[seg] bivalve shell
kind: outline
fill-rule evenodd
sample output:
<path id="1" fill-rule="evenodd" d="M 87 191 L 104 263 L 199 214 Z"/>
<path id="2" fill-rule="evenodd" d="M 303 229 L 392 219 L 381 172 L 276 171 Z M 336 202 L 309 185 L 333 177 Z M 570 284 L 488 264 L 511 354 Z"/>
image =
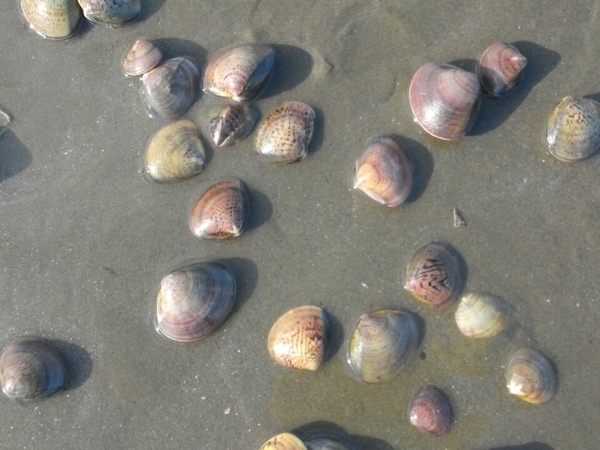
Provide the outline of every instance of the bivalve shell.
<path id="1" fill-rule="evenodd" d="M 242 140 L 248 136 L 254 128 L 259 118 L 260 114 L 257 108 L 253 106 L 235 104 L 237 105 L 230 105 L 223 109 L 219 115 L 211 119 L 209 127 L 211 137 L 214 143 L 218 147 L 232 145 Z"/>
<path id="2" fill-rule="evenodd" d="M 68 38 L 73 35 L 76 30 L 81 17 L 81 10 L 76 0 L 20 0 L 20 4 L 23 15 L 32 30 L 45 38 L 59 40 Z"/>
<path id="3" fill-rule="evenodd" d="M 411 402 L 408 414 L 410 423 L 425 433 L 435 436 L 439 436 L 447 433 L 451 427 L 452 419 L 452 409 L 448 398 L 438 389 L 430 385 L 426 385 L 418 390 Z"/>
<path id="4" fill-rule="evenodd" d="M 462 334 L 468 337 L 475 338 L 486 338 L 493 337 L 497 335 L 507 328 L 513 313 L 512 307 L 501 299 L 488 294 L 482 294 L 470 293 L 463 296 L 455 313 L 455 320 L 458 327 Z"/>
<path id="5" fill-rule="evenodd" d="M 131 76 L 133 77 L 140 76 L 157 66 L 162 58 L 162 52 L 154 43 L 147 39 L 143 38 L 139 38 L 128 49 L 123 60 L 123 70 L 127 76 Z"/>
<path id="6" fill-rule="evenodd" d="M 349 450 L 351 449 L 339 440 L 332 437 L 313 437 L 315 438 L 305 439 L 304 443 L 308 450 Z"/>
<path id="7" fill-rule="evenodd" d="M 307 449 L 303 442 L 299 438 L 294 435 L 290 433 L 284 432 L 272 437 L 261 446 L 258 450 L 307 450 Z"/>
<path id="8" fill-rule="evenodd" d="M 518 397 L 527 402 L 535 404 L 541 404 L 547 402 L 552 399 L 557 390 L 557 377 L 554 369 L 551 363 L 543 354 L 536 350 L 529 348 L 523 348 L 516 351 L 510 358 L 505 373 L 507 386 L 509 393 Z"/>
<path id="9" fill-rule="evenodd" d="M 526 57 L 520 53 L 518 49 L 511 45 L 506 43 L 496 43 L 487 48 L 482 55 L 477 66 L 477 73 L 482 86 L 488 93 L 494 97 L 498 97 L 511 89 L 516 85 L 520 78 L 521 74 L 527 63 Z"/>
<path id="10" fill-rule="evenodd" d="M 113 25 L 118 25 L 136 19 L 139 15 L 141 11 L 141 0 L 78 0 L 85 17 L 92 22 L 100 24 Z"/>

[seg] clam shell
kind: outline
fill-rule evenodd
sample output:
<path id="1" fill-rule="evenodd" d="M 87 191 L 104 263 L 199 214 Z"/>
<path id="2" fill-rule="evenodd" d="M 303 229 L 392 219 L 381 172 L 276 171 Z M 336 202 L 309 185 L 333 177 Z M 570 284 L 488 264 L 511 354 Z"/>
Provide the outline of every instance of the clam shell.
<path id="1" fill-rule="evenodd" d="M 45 38 L 58 40 L 68 38 L 73 35 L 76 30 L 81 17 L 81 10 L 76 0 L 20 0 L 20 4 L 23 15 L 32 30 Z"/>
<path id="2" fill-rule="evenodd" d="M 452 409 L 448 398 L 438 389 L 430 385 L 426 385 L 418 390 L 411 402 L 408 415 L 410 423 L 425 433 L 435 436 L 439 436 L 445 434 L 449 431 L 452 421 Z"/>
<path id="3" fill-rule="evenodd" d="M 149 113 L 153 117 L 163 121 L 174 120 L 189 109 L 196 97 L 198 92 L 199 71 L 193 63 L 184 57 L 177 57 L 169 60 L 146 73 L 142 77 L 143 88 L 142 93 L 144 101 Z"/>
<path id="4" fill-rule="evenodd" d="M 256 151 L 270 162 L 277 164 L 285 164 L 294 162 L 305 157 L 314 129 L 315 113 L 311 107 L 301 102 L 291 101 L 283 103 L 269 114 L 263 121 L 259 127 L 256 138 Z"/>
<path id="5" fill-rule="evenodd" d="M 179 182 L 190 178 L 201 172 L 205 165 L 205 153 L 198 127 L 194 122 L 182 120 L 170 123 L 160 129 L 151 140 L 146 151 L 146 172 L 151 179 L 157 182 Z"/>
<path id="6" fill-rule="evenodd" d="M 362 381 L 369 383 L 379 383 L 387 381 L 394 377 L 400 368 L 417 349 L 419 342 L 419 332 L 417 322 L 414 316 L 409 312 L 393 310 L 380 310 L 369 314 L 365 314 L 360 317 L 349 343 L 348 352 L 348 363 L 353 374 Z"/>
<path id="7" fill-rule="evenodd" d="M 461 293 L 464 283 L 464 276 L 459 255 L 454 249 L 445 243 L 437 242 L 432 242 L 421 247 L 417 250 L 407 266 L 405 288 L 411 292 L 416 299 L 435 307 L 447 306 L 454 302 Z"/>
<path id="8" fill-rule="evenodd" d="M 557 379 L 555 371 L 551 363 L 543 354 L 536 350 L 529 348 L 523 348 L 516 351 L 510 358 L 505 373 L 506 382 L 509 393 L 518 397 L 527 402 L 535 404 L 542 404 L 552 399 L 557 390 Z"/>
<path id="9" fill-rule="evenodd" d="M 413 170 L 411 162 L 405 150 L 395 141 L 386 137 L 373 139 L 355 163 L 354 188 L 359 190 L 381 204 L 392 207 L 402 204 L 408 197 L 411 191 L 413 182 Z"/>
<path id="10" fill-rule="evenodd" d="M 43 342 L 34 340 L 19 340 L 7 346 L 0 356 L 0 381 L 4 394 L 14 400 L 29 400 L 41 398 L 51 395 L 64 387 L 66 379 L 66 372 L 62 360 L 52 348 Z"/>
<path id="11" fill-rule="evenodd" d="M 100 24 L 116 25 L 136 19 L 139 15 L 141 11 L 141 0 L 78 0 L 85 17 L 92 22 Z"/>
<path id="12" fill-rule="evenodd" d="M 316 438 L 310 439 L 304 442 L 308 450 L 350 450 L 350 448 L 345 445 L 341 442 L 336 439 L 328 437 L 320 437 Z"/>
<path id="13" fill-rule="evenodd" d="M 217 96 L 228 98 L 237 102 L 247 101 L 257 97 L 267 84 L 273 68 L 275 59 L 274 51 L 266 45 L 251 43 L 240 43 L 222 49 L 212 56 L 209 61 L 203 79 L 203 90 Z"/>
<path id="14" fill-rule="evenodd" d="M 189 227 L 195 236 L 206 239 L 221 239 L 239 236 L 245 230 L 249 209 L 249 199 L 245 185 L 240 180 L 234 179 L 217 182 L 208 187 L 195 203 L 189 215 Z"/>
<path id="15" fill-rule="evenodd" d="M 445 140 L 455 140 L 467 133 L 473 126 L 479 113 L 480 103 L 480 85 L 476 75 L 449 64 L 427 63 L 417 70 L 412 79 L 409 90 L 409 99 L 412 112 L 415 119 L 424 130 L 433 136 Z"/>
<path id="16" fill-rule="evenodd" d="M 513 312 L 511 307 L 507 303 L 496 297 L 486 294 L 469 293 L 463 296 L 455 313 L 455 320 L 458 327 L 462 334 L 468 337 L 475 338 L 485 338 L 494 337 L 507 328 Z"/>
<path id="17" fill-rule="evenodd" d="M 134 77 L 142 75 L 155 67 L 159 63 L 162 58 L 162 51 L 148 39 L 143 38 L 139 38 L 128 49 L 123 60 L 123 69 L 126 75 Z"/>
<path id="18" fill-rule="evenodd" d="M 582 160 L 592 156 L 600 147 L 600 104 L 592 99 L 564 97 L 556 106 L 549 117 L 546 135 L 546 144 L 551 154 L 560 161 L 571 162 Z"/>
<path id="19" fill-rule="evenodd" d="M 257 108 L 253 106 L 243 105 L 230 105 L 223 109 L 219 115 L 213 118 L 210 122 L 209 128 L 211 137 L 214 143 L 218 147 L 232 145 L 242 140 L 248 136 L 254 128 L 259 118 L 260 114 Z"/>
<path id="20" fill-rule="evenodd" d="M 518 49 L 511 45 L 506 43 L 496 43 L 487 48 L 482 55 L 477 66 L 477 73 L 483 88 L 492 96 L 498 97 L 514 87 L 517 83 L 527 63 L 526 57 L 521 54 Z"/>
<path id="21" fill-rule="evenodd" d="M 159 293 L 157 299 L 157 323 L 158 331 L 168 338 L 176 341 L 187 342 L 201 339 L 211 334 L 225 322 L 233 306 L 236 292 L 234 276 L 225 265 L 215 262 L 204 262 L 194 264 L 171 272 L 161 280 Z"/>
<path id="22" fill-rule="evenodd" d="M 258 450 L 307 450 L 306 446 L 305 446 L 301 440 L 294 435 L 290 433 L 285 432 L 274 436 L 264 443 Z"/>
<path id="23" fill-rule="evenodd" d="M 321 366 L 327 350 L 329 330 L 329 320 L 324 310 L 316 306 L 302 306 L 289 311 L 279 318 L 272 327 L 268 336 L 267 345 L 270 356 L 280 365 L 297 369 L 316 371 Z"/>

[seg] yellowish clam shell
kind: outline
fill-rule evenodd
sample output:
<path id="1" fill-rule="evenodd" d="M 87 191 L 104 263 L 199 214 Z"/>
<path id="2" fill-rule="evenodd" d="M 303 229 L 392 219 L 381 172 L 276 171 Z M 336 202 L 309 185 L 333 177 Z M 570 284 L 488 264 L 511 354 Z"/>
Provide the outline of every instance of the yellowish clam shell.
<path id="1" fill-rule="evenodd" d="M 455 313 L 455 320 L 458 327 L 462 334 L 468 337 L 475 338 L 487 338 L 495 336 L 507 328 L 513 312 L 511 306 L 498 298 L 487 294 L 482 294 L 470 293 L 463 296 Z"/>
<path id="2" fill-rule="evenodd" d="M 81 16 L 81 10 L 76 0 L 21 0 L 20 3 L 23 15 L 29 24 L 31 29 L 43 37 L 57 40 L 69 38 L 75 31 Z"/>
<path id="3" fill-rule="evenodd" d="M 271 438 L 262 445 L 258 450 L 307 450 L 306 446 L 305 446 L 301 440 L 294 435 L 290 433 L 285 432 L 277 435 Z"/>

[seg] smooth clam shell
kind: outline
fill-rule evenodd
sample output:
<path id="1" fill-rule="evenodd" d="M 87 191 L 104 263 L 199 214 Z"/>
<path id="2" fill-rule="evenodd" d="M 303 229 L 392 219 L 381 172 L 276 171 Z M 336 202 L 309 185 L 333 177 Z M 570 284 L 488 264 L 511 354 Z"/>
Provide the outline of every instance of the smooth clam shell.
<path id="1" fill-rule="evenodd" d="M 159 63 L 162 58 L 162 52 L 154 43 L 147 39 L 143 38 L 139 38 L 128 49 L 123 60 L 123 70 L 127 76 L 140 76 L 154 68 Z"/>
<path id="2" fill-rule="evenodd" d="M 261 446 L 258 450 L 307 450 L 307 449 L 303 442 L 299 438 L 294 435 L 290 433 L 284 432 L 272 437 Z"/>
<path id="3" fill-rule="evenodd" d="M 593 155 L 600 147 L 600 104 L 592 99 L 565 97 L 556 106 L 549 117 L 546 135 L 546 142 L 548 150 L 557 159 L 567 162 L 573 162 L 585 159 Z"/>
<path id="4" fill-rule="evenodd" d="M 201 339 L 211 334 L 225 322 L 233 306 L 236 292 L 235 281 L 233 275 L 225 265 L 215 262 L 201 262 L 173 271 L 161 280 L 159 293 L 157 299 L 157 323 L 158 331 L 168 338 L 176 341 L 187 342 Z"/>
<path id="5" fill-rule="evenodd" d="M 527 402 L 535 404 L 542 404 L 552 399 L 557 390 L 557 377 L 554 369 L 551 363 L 543 354 L 536 350 L 529 348 L 523 348 L 516 351 L 510 358 L 505 373 L 506 382 L 509 393 L 518 397 Z"/>
<path id="6" fill-rule="evenodd" d="M 268 161 L 277 164 L 287 164 L 305 158 L 314 128 L 315 113 L 311 107 L 301 102 L 291 101 L 283 103 L 269 114 L 262 122 L 258 130 L 256 138 L 256 151 Z"/>
<path id="7" fill-rule="evenodd" d="M 498 298 L 488 294 L 468 293 L 462 297 L 455 313 L 455 320 L 458 327 L 462 334 L 468 337 L 475 338 L 485 338 L 494 337 L 506 329 L 513 314 L 512 307 L 502 300 Z"/>
<path id="8" fill-rule="evenodd" d="M 350 450 L 350 448 L 337 439 L 330 437 L 315 437 L 317 438 L 306 439 L 304 442 L 308 450 Z"/>
<path id="9" fill-rule="evenodd" d="M 136 19 L 139 15 L 141 11 L 141 0 L 78 0 L 85 17 L 92 22 L 100 24 L 116 25 Z"/>
<path id="10" fill-rule="evenodd" d="M 409 312 L 393 310 L 380 310 L 369 314 L 365 314 L 360 317 L 349 343 L 348 350 L 348 363 L 353 374 L 361 380 L 367 383 L 379 383 L 387 381 L 394 377 L 402 365 L 408 360 L 418 347 L 419 341 L 419 331 L 417 322 L 414 316 Z"/>
<path id="11" fill-rule="evenodd" d="M 485 50 L 480 58 L 477 68 L 477 73 L 483 88 L 492 96 L 498 97 L 514 87 L 518 82 L 522 72 L 527 63 L 526 57 L 520 53 L 518 49 L 511 45 L 506 43 L 497 43 L 492 45 Z"/>
<path id="12" fill-rule="evenodd" d="M 413 182 L 413 171 L 412 164 L 405 150 L 396 142 L 390 138 L 382 137 L 374 140 L 369 144 L 355 163 L 354 188 L 363 192 L 371 198 L 384 205 L 394 207 L 403 203 L 410 194 Z"/>
<path id="13" fill-rule="evenodd" d="M 142 93 L 144 101 L 150 115 L 155 118 L 165 121 L 173 120 L 187 111 L 194 101 L 198 92 L 199 71 L 193 63 L 184 57 L 177 57 L 169 60 L 141 76 L 143 88 Z"/>
<path id="14" fill-rule="evenodd" d="M 456 250 L 444 243 L 438 242 L 432 242 L 421 247 L 417 250 L 407 266 L 405 288 L 412 293 L 415 298 L 429 305 L 438 307 L 450 305 L 457 299 L 461 292 L 465 281 L 460 258 Z"/>
<path id="15" fill-rule="evenodd" d="M 243 105 L 235 104 L 237 105 L 230 105 L 224 108 L 219 115 L 211 119 L 209 126 L 210 135 L 214 143 L 218 147 L 232 145 L 242 140 L 248 136 L 254 128 L 259 118 L 260 114 L 257 108 L 253 106 Z"/>
<path id="16" fill-rule="evenodd" d="M 473 126 L 479 113 L 480 103 L 480 84 L 476 75 L 449 64 L 431 63 L 425 63 L 415 74 L 412 79 L 409 90 L 409 99 L 412 112 L 415 119 L 424 130 L 433 136 L 445 140 L 455 140 L 467 133 Z"/>
<path id="17" fill-rule="evenodd" d="M 151 179 L 157 182 L 179 182 L 190 178 L 201 172 L 205 165 L 205 153 L 198 126 L 190 121 L 183 120 L 170 123 L 161 128 L 153 137 L 147 147 L 146 154 L 146 172 Z"/>
<path id="18" fill-rule="evenodd" d="M 195 236 L 206 239 L 221 239 L 239 236 L 245 230 L 249 209 L 249 198 L 246 187 L 240 180 L 231 179 L 217 182 L 208 187 L 195 203 L 191 210 L 188 221 L 190 229 Z"/>
<path id="19" fill-rule="evenodd" d="M 314 371 L 320 367 L 326 354 L 329 334 L 329 320 L 324 310 L 316 306 L 302 306 L 288 311 L 277 320 L 270 330 L 267 341 L 267 345 L 270 356 L 280 365 L 297 369 Z"/>
<path id="20" fill-rule="evenodd" d="M 435 436 L 439 436 L 447 433 L 451 427 L 452 419 L 452 409 L 448 398 L 438 389 L 430 385 L 426 385 L 419 389 L 413 398 L 410 405 L 408 414 L 410 423 L 425 433 Z"/>
<path id="21" fill-rule="evenodd" d="M 274 51 L 266 45 L 251 43 L 240 43 L 222 49 L 212 56 L 209 61 L 203 79 L 203 89 L 214 95 L 227 98 L 239 102 L 251 100 L 259 95 L 267 84 L 273 68 L 275 59 Z"/>
<path id="22" fill-rule="evenodd" d="M 76 30 L 81 17 L 81 10 L 76 0 L 20 0 L 21 10 L 31 29 L 40 35 L 45 38 L 58 40 L 68 38 L 73 35 Z"/>
<path id="23" fill-rule="evenodd" d="M 66 379 L 66 372 L 62 360 L 54 350 L 44 342 L 33 340 L 21 340 L 13 343 L 5 348 L 0 356 L 0 380 L 4 394 L 14 400 L 31 400 L 46 397 L 56 392 L 64 387 Z"/>

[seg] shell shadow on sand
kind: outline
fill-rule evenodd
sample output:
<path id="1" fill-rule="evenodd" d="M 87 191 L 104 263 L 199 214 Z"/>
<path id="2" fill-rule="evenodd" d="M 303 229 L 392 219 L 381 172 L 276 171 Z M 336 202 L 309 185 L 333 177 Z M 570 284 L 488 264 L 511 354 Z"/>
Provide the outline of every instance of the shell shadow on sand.
<path id="1" fill-rule="evenodd" d="M 266 98 L 276 96 L 294 88 L 306 79 L 310 75 L 313 65 L 313 58 L 307 51 L 295 46 L 280 44 L 267 44 L 275 51 L 275 65 L 269 82 L 264 91 L 261 93 L 260 98 Z"/>
<path id="2" fill-rule="evenodd" d="M 16 175 L 24 170 L 32 163 L 33 159 L 30 152 L 11 129 L 0 127 L 0 148 L 2 149 L 0 153 L 0 182 L 8 179 Z"/>
<path id="3" fill-rule="evenodd" d="M 52 347 L 59 355 L 64 363 L 67 375 L 67 379 L 66 390 L 71 390 L 76 389 L 83 385 L 91 375 L 93 370 L 93 361 L 89 352 L 79 345 L 59 339 L 48 339 L 43 341 Z"/>
<path id="4" fill-rule="evenodd" d="M 392 450 L 395 448 L 386 442 L 380 439 L 365 436 L 348 434 L 343 428 L 333 423 L 325 421 L 315 421 L 297 428 L 291 432 L 305 442 L 312 439 L 323 438 L 331 438 L 345 445 L 350 450 Z"/>
<path id="5" fill-rule="evenodd" d="M 422 144 L 412 139 L 399 135 L 393 134 L 388 136 L 405 149 L 413 166 L 413 185 L 410 193 L 405 203 L 410 203 L 419 199 L 425 191 L 433 174 L 434 162 L 433 158 L 429 150 Z"/>

